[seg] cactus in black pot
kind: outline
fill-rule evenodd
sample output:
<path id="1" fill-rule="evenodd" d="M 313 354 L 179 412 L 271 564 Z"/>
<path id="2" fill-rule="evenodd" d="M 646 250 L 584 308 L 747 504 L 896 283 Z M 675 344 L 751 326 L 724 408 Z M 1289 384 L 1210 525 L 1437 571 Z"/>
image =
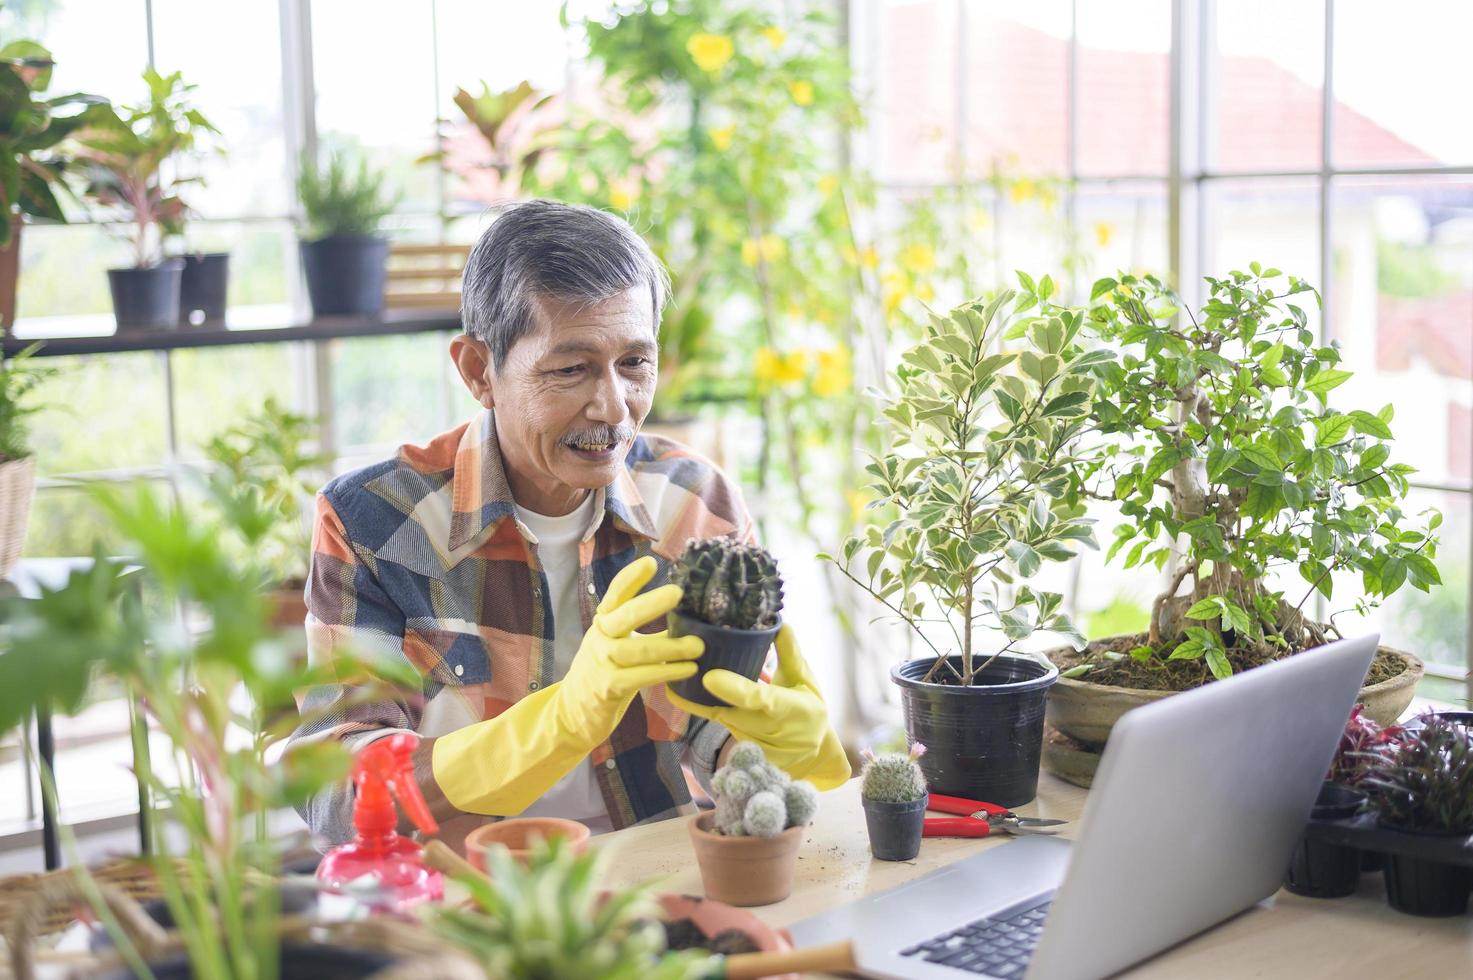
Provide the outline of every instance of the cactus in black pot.
<path id="1" fill-rule="evenodd" d="M 926 751 L 921 743 L 913 743 L 908 753 L 885 753 L 877 755 L 867 749 L 864 754 L 867 761 L 862 774 L 861 795 L 873 855 L 880 860 L 904 861 L 914 859 L 919 850 L 928 795 L 927 784 L 917 759 Z"/>
<path id="2" fill-rule="evenodd" d="M 726 669 L 756 681 L 780 626 L 783 597 L 782 581 L 774 559 L 765 549 L 728 538 L 691 539 L 671 570 L 670 581 L 683 589 L 682 601 L 668 616 L 670 636 L 699 635 L 706 645 L 695 676 L 671 685 L 675 692 L 691 702 L 719 707 L 725 703 L 705 689 L 701 679 L 709 669 Z"/>

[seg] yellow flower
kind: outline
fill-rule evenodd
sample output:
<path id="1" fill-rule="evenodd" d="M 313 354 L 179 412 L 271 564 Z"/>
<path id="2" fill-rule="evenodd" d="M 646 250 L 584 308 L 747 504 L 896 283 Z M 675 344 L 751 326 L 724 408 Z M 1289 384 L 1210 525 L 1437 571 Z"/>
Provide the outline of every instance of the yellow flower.
<path id="1" fill-rule="evenodd" d="M 862 523 L 866 505 L 869 501 L 868 495 L 864 491 L 849 489 L 844 491 L 845 497 L 850 509 L 851 521 L 856 524 Z"/>
<path id="2" fill-rule="evenodd" d="M 1096 222 L 1093 227 L 1095 237 L 1099 246 L 1107 246 L 1112 239 L 1115 231 L 1114 226 L 1107 222 Z"/>
<path id="3" fill-rule="evenodd" d="M 839 178 L 834 175 L 830 174 L 821 177 L 818 183 L 818 189 L 821 195 L 826 198 L 832 195 L 839 187 Z"/>
<path id="4" fill-rule="evenodd" d="M 704 33 L 696 33 L 687 41 L 686 49 L 699 69 L 711 73 L 717 72 L 728 63 L 734 54 L 734 45 L 730 38 L 723 35 Z"/>
<path id="5" fill-rule="evenodd" d="M 759 243 L 754 239 L 749 238 L 742 241 L 741 248 L 741 256 L 743 263 L 749 266 L 756 266 L 759 256 Z"/>
<path id="6" fill-rule="evenodd" d="M 818 352 L 813 387 L 814 393 L 822 397 L 832 397 L 848 391 L 852 384 L 849 349 L 841 345 L 831 349 Z"/>
<path id="7" fill-rule="evenodd" d="M 735 132 L 735 124 L 722 127 L 708 129 L 708 133 L 716 150 L 725 151 L 730 148 Z"/>
<path id="8" fill-rule="evenodd" d="M 769 263 L 775 262 L 783 258 L 786 253 L 786 244 L 783 239 L 773 234 L 763 235 L 760 240 L 752 239 L 745 239 L 741 246 L 741 256 L 744 263 L 750 266 L 755 266 L 759 259 Z"/>
<path id="9" fill-rule="evenodd" d="M 760 387 L 765 390 L 774 386 L 792 384 L 802 380 L 806 363 L 806 352 L 801 350 L 795 351 L 785 355 L 764 346 L 755 351 L 753 363 L 753 374 Z"/>
<path id="10" fill-rule="evenodd" d="M 797 80 L 789 83 L 789 88 L 792 99 L 798 106 L 810 106 L 814 100 L 814 88 L 811 82 L 804 80 Z"/>
<path id="11" fill-rule="evenodd" d="M 897 258 L 898 262 L 903 269 L 915 275 L 923 274 L 935 268 L 935 256 L 934 249 L 927 243 L 915 243 L 901 250 Z"/>
<path id="12" fill-rule="evenodd" d="M 760 31 L 774 49 L 780 48 L 785 42 L 787 36 L 785 31 L 781 28 L 776 26 L 770 26 Z"/>
<path id="13" fill-rule="evenodd" d="M 621 211 L 628 211 L 638 196 L 638 188 L 631 185 L 617 184 L 610 187 L 609 202 L 613 209 Z"/>
<path id="14" fill-rule="evenodd" d="M 934 300 L 935 296 L 934 290 L 930 283 L 922 283 L 915 288 L 915 295 L 917 299 L 924 303 L 929 303 Z"/>
<path id="15" fill-rule="evenodd" d="M 1024 203 L 1033 197 L 1037 191 L 1033 179 L 1024 177 L 1015 179 L 1011 184 L 1009 190 L 1011 200 L 1015 203 Z"/>

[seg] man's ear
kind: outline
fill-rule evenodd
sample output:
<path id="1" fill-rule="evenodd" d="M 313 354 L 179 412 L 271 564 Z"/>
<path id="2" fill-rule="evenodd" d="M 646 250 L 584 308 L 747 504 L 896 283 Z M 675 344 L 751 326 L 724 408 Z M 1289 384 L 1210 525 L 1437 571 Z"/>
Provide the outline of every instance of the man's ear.
<path id="1" fill-rule="evenodd" d="M 466 334 L 460 334 L 451 340 L 449 353 L 465 385 L 475 399 L 485 408 L 493 408 L 495 400 L 491 380 L 494 376 L 491 353 L 485 342 Z"/>

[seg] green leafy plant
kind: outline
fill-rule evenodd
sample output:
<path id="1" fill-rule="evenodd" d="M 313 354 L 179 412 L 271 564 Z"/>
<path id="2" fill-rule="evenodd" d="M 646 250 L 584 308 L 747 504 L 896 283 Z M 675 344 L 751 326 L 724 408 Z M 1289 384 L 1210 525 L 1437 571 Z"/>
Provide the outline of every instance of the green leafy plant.
<path id="1" fill-rule="evenodd" d="M 865 756 L 867 761 L 861 775 L 861 795 L 863 799 L 882 802 L 905 803 L 917 801 L 926 796 L 928 789 L 923 772 L 917 760 L 925 751 L 925 746 L 915 742 L 907 753 L 893 752 L 876 754 L 866 749 Z"/>
<path id="2" fill-rule="evenodd" d="M 1061 609 L 1062 596 L 1020 584 L 1050 562 L 1070 560 L 1078 543 L 1094 546 L 1091 521 L 1084 516 L 1075 470 L 1091 457 L 1081 442 L 1095 387 L 1090 371 L 1112 360 L 1108 351 L 1082 351 L 1076 342 L 1084 315 L 1068 311 L 1014 319 L 1002 313 L 1016 295 L 1006 290 L 989 300 L 963 304 L 946 316 L 933 316 L 923 339 L 904 353 L 893 375 L 897 390 L 882 413 L 892 426 L 890 451 L 868 464 L 875 507 L 891 508 L 895 516 L 886 527 L 872 526 L 845 540 L 840 558 L 822 555 L 919 635 L 938 657 L 924 679 L 972 685 L 988 664 L 1039 629 L 1059 632 L 1082 646 L 1083 639 Z M 975 656 L 979 630 L 1000 629 L 1007 642 L 985 659 Z M 958 672 L 925 627 L 932 623 L 946 628 L 961 663 Z M 1005 333 L 1027 338 L 1020 350 L 996 350 Z M 1053 285 L 1046 277 L 1037 288 L 1046 295 Z"/>
<path id="3" fill-rule="evenodd" d="M 1357 788 L 1369 774 L 1374 764 L 1394 751 L 1405 730 L 1398 726 L 1382 727 L 1363 713 L 1365 706 L 1358 704 L 1353 708 L 1343 732 L 1327 777 L 1328 781 Z"/>
<path id="4" fill-rule="evenodd" d="M 370 169 L 367 159 L 358 152 L 340 148 L 329 152 L 326 166 L 320 167 L 310 155 L 303 154 L 296 186 L 304 217 L 303 236 L 307 241 L 342 236 L 368 236 L 376 233 L 382 220 L 393 211 L 399 199 L 398 195 L 387 190 L 384 176 Z"/>
<path id="5" fill-rule="evenodd" d="M 1392 752 L 1373 758 L 1361 786 L 1372 791 L 1371 802 L 1383 824 L 1401 830 L 1430 833 L 1473 833 L 1473 730 L 1455 721 L 1431 714 L 1420 730 L 1403 733 Z"/>
<path id="6" fill-rule="evenodd" d="M 178 165 L 183 156 L 200 148 L 204 140 L 220 131 L 189 103 L 196 86 L 185 83 L 179 71 L 164 75 L 149 67 L 142 76 L 148 90 L 148 101 L 132 107 L 98 109 L 75 135 L 85 194 L 129 226 L 135 268 L 151 267 L 162 258 L 163 238 L 168 235 L 182 233 L 187 207 L 180 190 L 199 181 L 198 176 L 179 176 Z"/>
<path id="7" fill-rule="evenodd" d="M 311 531 L 307 511 L 330 456 L 308 450 L 315 437 L 313 420 L 285 409 L 273 398 L 268 398 L 260 409 L 211 439 L 203 449 L 212 467 L 213 498 L 233 510 L 249 514 L 264 510 L 275 516 L 268 530 L 253 545 L 256 563 L 264 567 L 272 583 L 279 586 L 300 586 L 304 581 L 311 548 Z"/>
<path id="8" fill-rule="evenodd" d="M 448 904 L 429 912 L 429 925 L 444 938 L 475 958 L 489 977 L 570 980 L 597 977 L 612 980 L 694 980 L 708 975 L 708 957 L 698 952 L 668 952 L 658 904 L 646 888 L 600 892 L 598 882 L 608 864 L 609 852 L 599 848 L 579 857 L 560 838 L 537 845 L 525 867 L 512 858 L 503 846 L 492 847 L 487 854 L 490 877 L 469 873 L 457 879 L 469 891 L 470 908 Z"/>
<path id="9" fill-rule="evenodd" d="M 416 162 L 437 162 L 463 182 L 462 194 L 487 203 L 501 203 L 518 197 L 527 174 L 534 169 L 554 138 L 555 121 L 546 110 L 557 96 L 536 91 L 526 80 L 507 90 L 494 91 L 483 80 L 479 96 L 459 87 L 452 100 L 469 122 L 470 133 L 454 130 L 442 133 L 441 149 Z"/>
<path id="10" fill-rule="evenodd" d="M 61 223 L 67 220 L 53 189 L 66 186 L 63 179 L 69 160 L 57 149 L 71 134 L 107 113 L 107 100 L 78 92 L 42 99 L 50 83 L 54 61 L 48 49 L 32 40 L 15 40 L 0 46 L 0 249 L 11 243 L 17 212 Z"/>
<path id="11" fill-rule="evenodd" d="M 0 358 L 0 464 L 30 456 L 29 436 L 25 417 L 39 410 L 41 406 L 30 402 L 31 393 L 44 381 L 56 373 L 55 369 L 34 364 L 33 357 L 40 344 L 32 344 L 9 358 Z"/>
<path id="12" fill-rule="evenodd" d="M 771 629 L 778 624 L 783 600 L 783 585 L 774 560 L 765 549 L 724 537 L 689 541 L 671 570 L 670 581 L 683 589 L 677 612 L 711 625 L 743 630 Z"/>
<path id="13" fill-rule="evenodd" d="M 767 761 L 760 747 L 751 741 L 734 745 L 726 763 L 713 774 L 711 783 L 715 805 L 713 825 L 716 833 L 726 836 L 775 837 L 788 828 L 807 825 L 816 814 L 819 795 L 810 782 L 793 780 L 784 771 Z"/>
<path id="14" fill-rule="evenodd" d="M 1196 314 L 1155 277 L 1123 275 L 1094 283 L 1088 326 L 1097 339 L 1122 355 L 1094 366 L 1101 390 L 1091 418 L 1114 441 L 1115 452 L 1101 467 L 1098 495 L 1116 501 L 1124 518 L 1108 555 L 1124 554 L 1124 566 L 1174 563 L 1170 583 L 1153 601 L 1148 635 L 1132 656 L 1146 664 L 1200 660 L 1213 677 L 1322 643 L 1334 628 L 1310 620 L 1304 606 L 1316 591 L 1331 599 L 1335 572 L 1359 572 L 1363 596 L 1356 604 L 1362 611 L 1409 583 L 1425 592 L 1441 581 L 1435 564 L 1437 512 L 1416 523 L 1401 509 L 1412 467 L 1391 461 L 1391 404 L 1375 412 L 1331 408 L 1329 394 L 1350 378 L 1334 345 L 1317 345 L 1303 305 L 1319 298 L 1307 282 L 1252 263 L 1250 270 L 1206 280 L 1210 297 Z M 1283 570 L 1303 576 L 1304 593 L 1291 597 L 1274 577 Z"/>

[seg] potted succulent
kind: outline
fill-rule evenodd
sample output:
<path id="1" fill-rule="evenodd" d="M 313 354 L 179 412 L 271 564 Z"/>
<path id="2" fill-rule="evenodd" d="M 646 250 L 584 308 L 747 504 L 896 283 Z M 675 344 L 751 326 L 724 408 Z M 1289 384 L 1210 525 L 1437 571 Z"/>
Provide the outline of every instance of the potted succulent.
<path id="1" fill-rule="evenodd" d="M 296 187 L 304 218 L 299 248 L 314 316 L 343 315 L 378 316 L 383 311 L 388 241 L 377 233 L 382 219 L 393 211 L 398 199 L 386 191 L 382 175 L 370 171 L 366 159 L 341 149 L 330 153 L 325 167 L 320 169 L 311 156 L 303 155 Z"/>
<path id="2" fill-rule="evenodd" d="M 1431 715 L 1418 730 L 1403 733 L 1393 751 L 1375 757 L 1362 785 L 1372 792 L 1371 803 L 1381 827 L 1407 835 L 1448 837 L 1473 835 L 1473 731 L 1453 721 Z M 1385 876 L 1388 900 L 1392 907 L 1418 916 L 1450 916 L 1464 914 L 1473 885 L 1473 869 L 1393 852 L 1385 856 Z"/>
<path id="3" fill-rule="evenodd" d="M 142 75 L 148 89 L 148 100 L 138 105 L 100 112 L 75 134 L 85 195 L 105 208 L 116 221 L 128 225 L 134 265 L 108 271 L 118 329 L 177 327 L 183 262 L 163 256 L 163 238 L 181 223 L 186 207 L 180 191 L 198 178 L 177 176 L 175 170 L 180 156 L 194 150 L 203 138 L 220 133 L 189 101 L 194 86 L 185 84 L 179 71 L 164 76 L 150 67 Z"/>
<path id="4" fill-rule="evenodd" d="M 706 896 L 735 906 L 757 906 L 781 901 L 791 893 L 803 827 L 812 821 L 817 809 L 817 790 L 807 781 L 795 781 L 766 760 L 759 745 L 743 741 L 732 748 L 726 764 L 712 776 L 715 810 L 692 817 L 690 832 Z"/>
<path id="5" fill-rule="evenodd" d="M 99 97 L 78 93 L 42 98 L 50 83 L 54 61 L 48 50 L 32 40 L 16 40 L 0 46 L 0 171 L 12 175 L 0 181 L 0 338 L 10 333 L 16 314 L 20 241 L 24 215 L 65 223 L 67 219 L 53 191 L 65 185 L 63 175 L 67 160 L 55 150 L 73 131 L 86 124 L 107 101 Z M 81 106 L 80 112 L 61 112 Z"/>
<path id="6" fill-rule="evenodd" d="M 728 537 L 689 541 L 670 571 L 670 581 L 683 589 L 680 604 L 667 615 L 670 636 L 696 635 L 705 642 L 696 675 L 669 686 L 680 696 L 697 704 L 725 707 L 725 702 L 705 689 L 702 679 L 708 670 L 726 669 L 752 680 L 758 679 L 771 645 L 780 628 L 783 588 L 774 558 L 760 546 L 745 544 Z"/>
<path id="7" fill-rule="evenodd" d="M 39 345 L 33 344 L 9 358 L 0 357 L 0 580 L 5 577 L 18 560 L 24 548 L 35 481 L 35 459 L 30 450 L 25 416 L 38 410 L 39 406 L 29 403 L 28 398 L 33 389 L 56 371 L 34 365 L 31 360 Z"/>
<path id="8" fill-rule="evenodd" d="M 861 796 L 872 854 L 877 860 L 908 861 L 917 857 L 922 836 L 924 818 L 929 797 L 923 772 L 916 760 L 926 752 L 923 745 L 915 742 L 907 753 L 885 753 L 877 755 L 866 749 L 867 762 L 861 775 Z"/>
<path id="9" fill-rule="evenodd" d="M 1059 674 L 1048 661 L 1013 651 L 1040 629 L 1083 640 L 1061 610 L 1062 596 L 1023 584 L 1049 562 L 1069 560 L 1075 543 L 1094 544 L 1074 474 L 1088 455 L 1081 442 L 1094 388 L 1090 370 L 1113 357 L 1107 351 L 1083 352 L 1075 342 L 1083 317 L 1070 312 L 1040 317 L 1003 315 L 1016 294 L 1006 290 L 987 302 L 964 303 L 946 316 L 932 316 L 922 340 L 903 354 L 893 377 L 898 391 L 883 412 L 893 428 L 890 450 L 867 465 L 875 507 L 891 511 L 893 520 L 844 541 L 837 567 L 929 646 L 935 657 L 901 662 L 890 673 L 901 692 L 908 738 L 928 746 L 920 763 L 931 791 L 1012 806 L 1024 804 L 1035 796 L 1043 731 L 1044 696 Z M 1023 341 L 1019 350 L 996 350 L 1005 332 Z"/>
<path id="10" fill-rule="evenodd" d="M 1315 593 L 1328 600 L 1352 573 L 1361 579 L 1357 608 L 1364 610 L 1407 584 L 1426 591 L 1440 582 L 1434 559 L 1439 514 L 1416 520 L 1402 509 L 1412 467 L 1390 461 L 1392 405 L 1375 412 L 1331 408 L 1327 395 L 1350 378 L 1334 345 L 1317 345 L 1302 305 L 1318 299 L 1310 285 L 1253 263 L 1248 271 L 1206 280 L 1211 295 L 1195 314 L 1155 277 L 1124 275 L 1095 282 L 1087 327 L 1101 343 L 1122 355 L 1094 368 L 1101 389 L 1090 420 L 1112 443 L 1094 474 L 1093 496 L 1115 503 L 1123 518 L 1107 557 L 1123 553 L 1125 569 L 1148 564 L 1168 572 L 1143 634 L 1097 638 L 1082 653 L 1056 652 L 1064 676 L 1049 694 L 1049 724 L 1096 751 L 1121 713 L 1139 704 L 1322 644 L 1339 632 L 1312 617 Z M 1417 657 L 1382 647 L 1360 697 L 1369 718 L 1390 725 L 1407 706 L 1423 668 Z"/>

